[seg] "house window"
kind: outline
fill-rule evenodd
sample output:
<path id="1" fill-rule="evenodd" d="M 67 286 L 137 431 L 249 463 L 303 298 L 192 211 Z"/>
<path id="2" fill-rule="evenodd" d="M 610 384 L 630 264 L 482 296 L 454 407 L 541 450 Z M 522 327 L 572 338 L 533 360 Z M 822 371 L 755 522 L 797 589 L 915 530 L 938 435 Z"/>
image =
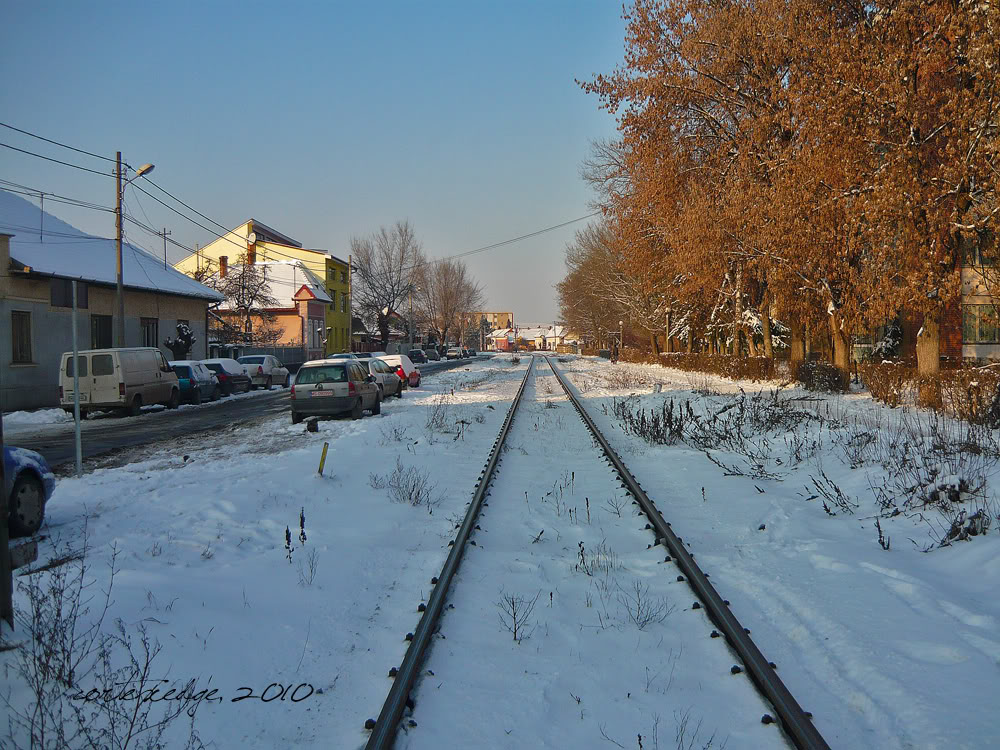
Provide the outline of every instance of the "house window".
<path id="1" fill-rule="evenodd" d="M 341 283 L 347 283 L 347 272 L 345 271 L 341 271 Z"/>
<path id="2" fill-rule="evenodd" d="M 12 363 L 32 363 L 31 333 L 31 319 L 30 312 L 14 310 L 12 314 Z"/>
<path id="3" fill-rule="evenodd" d="M 347 302 L 348 298 L 347 294 L 343 294 L 341 298 L 341 312 L 343 313 L 347 312 Z"/>
<path id="4" fill-rule="evenodd" d="M 142 346 L 151 347 L 157 347 L 158 333 L 158 319 L 154 318 L 140 318 L 141 336 Z"/>
<path id="5" fill-rule="evenodd" d="M 73 303 L 72 290 L 72 279 L 51 278 L 50 281 L 50 302 L 53 307 L 64 307 L 71 308 Z M 77 281 L 77 305 L 78 309 L 88 309 L 88 283 Z"/>
<path id="6" fill-rule="evenodd" d="M 1000 343 L 1000 327 L 997 312 L 993 305 L 963 305 L 963 343 L 968 344 Z"/>
<path id="7" fill-rule="evenodd" d="M 112 344 L 112 316 L 91 314 L 91 349 L 98 349 L 111 348 Z"/>

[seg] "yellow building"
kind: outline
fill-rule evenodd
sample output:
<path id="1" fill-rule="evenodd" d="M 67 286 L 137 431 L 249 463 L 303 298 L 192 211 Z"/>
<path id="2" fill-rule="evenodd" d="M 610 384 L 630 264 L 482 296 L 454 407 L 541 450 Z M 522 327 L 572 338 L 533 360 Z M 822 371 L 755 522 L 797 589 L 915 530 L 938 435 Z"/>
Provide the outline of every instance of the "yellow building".
<path id="1" fill-rule="evenodd" d="M 496 330 L 506 328 L 512 328 L 514 324 L 513 312 L 474 312 L 468 314 L 470 319 L 474 321 L 478 321 L 485 317 L 491 330 Z"/>
<path id="2" fill-rule="evenodd" d="M 299 242 L 254 219 L 250 219 L 174 265 L 176 269 L 196 279 L 202 279 L 216 274 L 221 266 L 268 261 L 298 260 L 312 272 L 323 279 L 331 301 L 326 307 L 326 324 L 328 331 L 325 350 L 327 354 L 351 350 L 350 263 L 339 258 L 324 250 L 303 248 Z"/>

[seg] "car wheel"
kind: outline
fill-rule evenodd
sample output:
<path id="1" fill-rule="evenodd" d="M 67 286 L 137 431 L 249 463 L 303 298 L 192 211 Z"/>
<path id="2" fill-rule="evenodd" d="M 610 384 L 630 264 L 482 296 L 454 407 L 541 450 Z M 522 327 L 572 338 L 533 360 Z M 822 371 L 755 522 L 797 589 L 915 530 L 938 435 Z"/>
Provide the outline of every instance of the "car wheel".
<path id="1" fill-rule="evenodd" d="M 126 412 L 128 416 L 133 417 L 137 416 L 141 413 L 142 402 L 141 397 L 137 393 L 127 407 Z"/>
<path id="2" fill-rule="evenodd" d="M 382 400 L 381 393 L 380 391 L 376 396 L 376 400 L 373 406 L 371 411 L 372 415 L 379 415 L 381 412 L 381 404 Z"/>
<path id="3" fill-rule="evenodd" d="M 166 405 L 168 409 L 177 409 L 179 405 L 180 400 L 179 391 L 176 389 L 172 389 L 170 398 Z"/>
<path id="4" fill-rule="evenodd" d="M 284 388 L 288 388 L 290 384 L 290 374 L 286 374 L 283 385 Z"/>
<path id="5" fill-rule="evenodd" d="M 303 415 L 299 413 L 292 411 L 291 416 L 291 420 L 293 425 L 301 423 L 303 419 Z"/>
<path id="6" fill-rule="evenodd" d="M 31 474 L 23 473 L 15 481 L 10 498 L 9 529 L 14 535 L 23 536 L 31 535 L 37 532 L 42 523 L 44 511 L 44 487 L 38 478 Z"/>
<path id="7" fill-rule="evenodd" d="M 199 387 L 195 387 L 193 391 L 192 403 L 196 405 L 200 405 L 203 400 L 201 391 Z"/>
<path id="8" fill-rule="evenodd" d="M 362 399 L 359 397 L 356 401 L 351 411 L 351 418 L 356 420 L 362 418 L 363 414 Z"/>
<path id="9" fill-rule="evenodd" d="M 272 377 L 268 375 L 265 385 L 265 389 L 269 391 L 271 390 L 272 384 Z"/>

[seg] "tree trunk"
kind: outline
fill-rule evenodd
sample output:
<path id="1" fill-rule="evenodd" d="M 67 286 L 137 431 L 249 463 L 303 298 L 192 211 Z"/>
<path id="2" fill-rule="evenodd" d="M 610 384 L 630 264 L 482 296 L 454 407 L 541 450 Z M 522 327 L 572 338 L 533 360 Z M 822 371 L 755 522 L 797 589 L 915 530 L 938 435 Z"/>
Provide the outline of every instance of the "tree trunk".
<path id="1" fill-rule="evenodd" d="M 805 360 L 805 324 L 797 320 L 790 321 L 790 359 L 793 364 Z"/>
<path id="2" fill-rule="evenodd" d="M 939 407 L 941 402 L 940 385 L 937 378 L 940 371 L 940 325 L 941 311 L 938 309 L 924 315 L 923 323 L 917 335 L 916 347 L 917 367 L 918 376 L 921 380 L 919 391 L 919 401 L 921 406 L 930 407 Z"/>
<path id="3" fill-rule="evenodd" d="M 671 339 L 672 315 L 670 311 L 666 312 L 665 332 L 664 351 L 668 353 L 674 352 Z"/>
<path id="4" fill-rule="evenodd" d="M 687 353 L 689 354 L 693 353 L 694 347 L 694 340 L 695 340 L 693 328 L 689 325 L 688 329 L 687 344 Z"/>
<path id="5" fill-rule="evenodd" d="M 753 336 L 752 329 L 747 325 L 743 330 L 747 345 L 747 350 L 748 356 L 753 357 L 758 356 L 757 347 Z"/>
<path id="6" fill-rule="evenodd" d="M 850 369 L 850 356 L 848 339 L 842 329 L 840 316 L 834 312 L 828 315 L 830 326 L 830 332 L 833 344 L 833 364 L 839 369 L 843 370 L 845 379 L 848 377 Z"/>
<path id="7" fill-rule="evenodd" d="M 773 346 L 769 314 L 770 308 L 769 294 L 765 293 L 761 302 L 759 309 L 761 320 L 763 344 L 763 355 L 769 359 L 773 358 Z"/>
<path id="8" fill-rule="evenodd" d="M 650 334 L 651 351 L 658 357 L 660 353 L 659 343 L 657 338 L 656 333 L 651 331 Z"/>

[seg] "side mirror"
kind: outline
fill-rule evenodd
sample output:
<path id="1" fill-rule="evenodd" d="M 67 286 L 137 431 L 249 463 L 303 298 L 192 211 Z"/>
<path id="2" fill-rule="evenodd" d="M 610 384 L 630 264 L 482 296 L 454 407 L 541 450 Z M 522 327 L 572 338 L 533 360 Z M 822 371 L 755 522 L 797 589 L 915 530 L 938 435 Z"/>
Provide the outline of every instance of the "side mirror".
<path id="1" fill-rule="evenodd" d="M 367 380 L 368 383 L 375 383 L 376 379 L 374 375 L 368 375 Z"/>

